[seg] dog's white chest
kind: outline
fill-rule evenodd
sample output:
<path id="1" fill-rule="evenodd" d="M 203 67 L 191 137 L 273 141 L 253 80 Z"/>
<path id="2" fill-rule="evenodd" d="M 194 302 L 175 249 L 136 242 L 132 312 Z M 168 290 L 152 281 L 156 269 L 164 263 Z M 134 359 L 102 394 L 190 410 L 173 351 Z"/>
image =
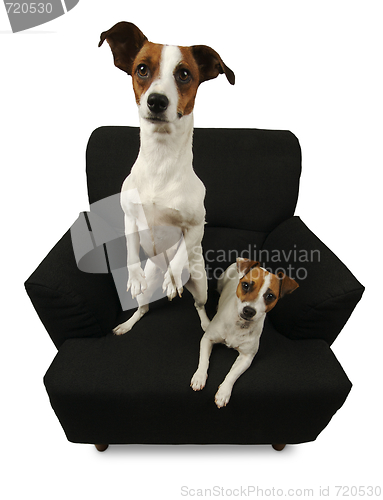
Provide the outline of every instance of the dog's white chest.
<path id="1" fill-rule="evenodd" d="M 214 324 L 213 328 L 216 333 L 216 341 L 224 343 L 228 347 L 236 350 L 245 354 L 257 352 L 259 345 L 259 341 L 262 329 L 262 325 L 257 322 L 247 321 L 241 320 L 238 316 L 236 305 L 236 301 L 234 300 L 235 280 L 229 280 L 222 291 L 219 303 L 218 311 L 212 322 Z"/>
<path id="2" fill-rule="evenodd" d="M 162 226 L 166 226 L 189 227 L 194 225 L 203 223 L 204 215 L 203 207 L 202 203 L 193 204 L 184 196 L 179 194 L 184 190 L 170 190 L 168 189 L 156 190 L 150 188 L 137 190 L 137 195 L 132 198 L 128 192 L 124 197 L 124 211 L 127 211 L 139 221 L 144 222 L 144 225 L 152 228 Z"/>
<path id="3" fill-rule="evenodd" d="M 182 207 L 173 200 L 171 204 L 169 203 L 171 194 L 167 193 L 169 197 L 167 200 L 162 194 L 149 191 L 148 192 L 144 191 L 141 195 L 141 200 L 142 208 L 144 212 L 147 224 L 150 227 L 156 227 L 166 225 L 178 226 L 181 227 L 185 219 L 185 215 L 183 212 Z"/>
<path id="4" fill-rule="evenodd" d="M 245 329 L 232 324 L 225 328 L 224 337 L 224 342 L 227 347 L 239 350 L 242 352 L 253 351 L 255 345 L 258 345 L 259 341 L 259 336 L 255 334 L 256 333 L 249 328 Z"/>
<path id="5" fill-rule="evenodd" d="M 140 243 L 148 255 L 154 255 L 166 251 L 179 243 L 187 230 L 193 226 L 203 225 L 205 214 L 204 203 L 205 188 L 194 172 L 178 179 L 163 178 L 141 175 L 142 169 L 140 169 L 140 176 L 133 172 L 125 180 L 121 194 L 121 203 L 125 214 L 136 222 L 137 229 L 140 235 Z"/>
<path id="6" fill-rule="evenodd" d="M 141 176 L 137 178 L 132 173 L 124 183 L 121 198 L 122 206 L 125 213 L 129 213 L 138 220 L 145 220 L 145 224 L 150 227 L 169 225 L 185 228 L 204 223 L 205 210 L 204 205 L 205 187 L 192 170 L 191 174 L 176 180 L 167 178 L 159 180 Z"/>

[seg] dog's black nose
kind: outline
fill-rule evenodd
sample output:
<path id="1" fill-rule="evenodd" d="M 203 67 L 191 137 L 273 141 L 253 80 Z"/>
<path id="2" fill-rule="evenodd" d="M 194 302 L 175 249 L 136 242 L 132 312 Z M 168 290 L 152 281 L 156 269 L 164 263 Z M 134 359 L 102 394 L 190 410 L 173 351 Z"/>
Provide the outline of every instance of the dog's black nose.
<path id="1" fill-rule="evenodd" d="M 147 105 L 151 112 L 156 114 L 164 112 L 168 108 L 169 102 L 168 98 L 165 95 L 157 93 L 154 93 L 150 94 L 147 100 Z"/>
<path id="2" fill-rule="evenodd" d="M 245 306 L 242 311 L 242 316 L 246 319 L 251 319 L 256 314 L 256 310 L 254 308 L 247 306 Z"/>

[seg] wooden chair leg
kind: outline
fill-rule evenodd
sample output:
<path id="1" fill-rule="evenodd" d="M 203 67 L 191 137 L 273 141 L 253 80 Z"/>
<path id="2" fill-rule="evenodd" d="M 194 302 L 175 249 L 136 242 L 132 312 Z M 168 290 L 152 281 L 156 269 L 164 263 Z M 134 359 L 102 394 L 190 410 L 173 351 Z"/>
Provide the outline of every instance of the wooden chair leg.
<path id="1" fill-rule="evenodd" d="M 96 449 L 100 452 L 104 452 L 109 446 L 108 444 L 95 444 Z"/>
<path id="2" fill-rule="evenodd" d="M 277 451 L 281 451 L 285 448 L 286 444 L 272 444 L 273 449 Z"/>

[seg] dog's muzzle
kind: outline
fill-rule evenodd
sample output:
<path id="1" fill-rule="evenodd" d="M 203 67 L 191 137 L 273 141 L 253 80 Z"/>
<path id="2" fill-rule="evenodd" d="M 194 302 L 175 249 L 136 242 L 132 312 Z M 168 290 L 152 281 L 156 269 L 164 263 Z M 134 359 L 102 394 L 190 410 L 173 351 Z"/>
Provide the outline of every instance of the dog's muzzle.
<path id="1" fill-rule="evenodd" d="M 169 105 L 169 99 L 165 96 L 167 95 L 157 93 L 153 93 L 148 96 L 147 103 L 147 105 L 149 109 L 153 115 L 157 115 L 166 111 Z"/>

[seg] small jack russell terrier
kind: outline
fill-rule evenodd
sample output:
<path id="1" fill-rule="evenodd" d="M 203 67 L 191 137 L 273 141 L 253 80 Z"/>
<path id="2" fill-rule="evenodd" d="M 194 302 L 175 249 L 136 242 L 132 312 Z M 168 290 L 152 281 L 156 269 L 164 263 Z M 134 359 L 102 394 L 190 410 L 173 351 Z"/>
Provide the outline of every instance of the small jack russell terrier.
<path id="1" fill-rule="evenodd" d="M 231 369 L 220 386 L 215 396 L 215 402 L 218 408 L 226 406 L 230 399 L 234 383 L 250 366 L 254 357 L 258 351 L 260 338 L 262 332 L 266 314 L 276 305 L 279 299 L 292 292 L 300 285 L 280 271 L 276 276 L 260 267 L 260 263 L 246 259 L 238 258 L 236 262 L 227 268 L 218 281 L 218 290 L 220 297 L 216 315 L 208 326 L 201 340 L 199 363 L 198 368 L 191 380 L 191 386 L 195 392 L 203 389 L 206 383 L 209 360 L 213 345 L 217 343 L 223 343 L 239 352 L 238 356 Z"/>
<path id="2" fill-rule="evenodd" d="M 132 76 L 134 92 L 139 111 L 140 125 L 140 149 L 138 157 L 122 187 L 121 204 L 125 217 L 125 230 L 128 254 L 127 266 L 129 275 L 127 288 L 138 302 L 138 309 L 129 320 L 113 329 L 117 336 L 126 333 L 148 310 L 150 300 L 154 292 L 160 285 L 170 300 L 183 293 L 182 271 L 187 268 L 190 276 L 185 286 L 192 294 L 201 320 L 201 325 L 204 331 L 209 323 L 204 307 L 207 299 L 207 281 L 201 245 L 204 230 L 205 216 L 204 200 L 205 196 L 205 187 L 193 170 L 192 161 L 193 109 L 198 86 L 202 83 L 224 73 L 231 84 L 235 84 L 235 75 L 223 62 L 218 53 L 208 46 L 200 45 L 185 47 L 156 44 L 149 42 L 145 35 L 132 23 L 121 22 L 101 34 L 99 47 L 106 39 L 111 48 L 116 66 Z M 148 258 L 144 270 L 141 266 L 139 254 L 140 244 Z"/>

